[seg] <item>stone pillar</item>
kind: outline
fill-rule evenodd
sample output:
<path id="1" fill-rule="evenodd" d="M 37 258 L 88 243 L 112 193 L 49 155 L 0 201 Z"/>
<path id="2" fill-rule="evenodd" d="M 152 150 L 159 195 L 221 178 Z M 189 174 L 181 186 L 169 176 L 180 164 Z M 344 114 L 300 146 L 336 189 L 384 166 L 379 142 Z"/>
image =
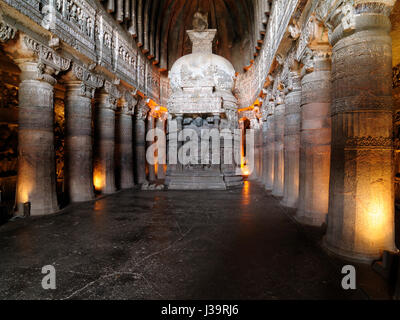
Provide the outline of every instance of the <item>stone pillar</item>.
<path id="1" fill-rule="evenodd" d="M 133 147 L 133 122 L 132 115 L 137 101 L 135 100 L 130 92 L 126 91 L 123 96 L 122 106 L 117 114 L 117 163 L 119 180 L 121 189 L 130 189 L 134 187 L 134 170 Z"/>
<path id="2" fill-rule="evenodd" d="M 148 179 L 150 183 L 155 183 L 157 179 L 156 177 L 155 164 L 151 164 L 150 161 L 153 163 L 156 163 L 155 155 L 153 154 L 146 154 L 146 157 L 148 170 Z M 155 120 L 154 115 L 150 111 L 147 118 L 146 137 L 147 145 L 148 149 L 151 145 L 153 145 L 154 141 L 147 141 L 147 135 L 149 131 L 155 129 Z M 147 159 L 149 156 L 151 158 Z"/>
<path id="3" fill-rule="evenodd" d="M 166 129 L 166 124 L 167 114 L 163 113 L 156 119 L 156 128 L 163 132 L 164 136 L 162 137 L 158 136 L 158 139 L 164 139 L 158 143 L 157 154 L 158 157 L 157 162 L 157 178 L 160 180 L 165 180 L 166 176 L 166 144 L 166 137 L 165 133 Z M 164 163 L 160 163 L 160 157 L 164 159 L 165 159 Z"/>
<path id="4" fill-rule="evenodd" d="M 292 71 L 289 76 L 289 88 L 290 92 L 286 95 L 285 122 L 284 153 L 284 197 L 282 201 L 282 205 L 292 208 L 296 208 L 298 204 L 299 190 L 299 173 L 300 151 L 300 131 L 301 119 L 300 115 L 301 97 L 301 77 L 298 71 Z"/>
<path id="5" fill-rule="evenodd" d="M 273 185 L 272 194 L 277 197 L 283 197 L 284 189 L 284 139 L 285 117 L 285 100 L 283 92 L 278 94 L 277 101 L 275 109 L 274 118 L 275 125 L 274 126 L 275 134 L 274 157 L 274 181 Z"/>
<path id="6" fill-rule="evenodd" d="M 260 152 L 259 135 L 260 137 L 259 131 L 260 131 L 258 119 L 255 117 L 251 121 L 251 123 L 250 127 L 253 131 L 254 137 L 253 135 L 254 143 L 254 150 L 253 159 L 252 172 L 249 178 L 251 180 L 258 180 L 259 176 L 259 164 Z M 250 151 L 246 149 L 246 156 L 248 159 L 248 161 L 251 161 L 251 155 Z"/>
<path id="7" fill-rule="evenodd" d="M 263 168 L 263 123 L 261 119 L 258 119 L 258 127 L 257 134 L 256 138 L 257 138 L 258 151 L 257 164 L 258 162 L 257 169 L 257 181 L 261 183 L 262 182 Z"/>
<path id="8" fill-rule="evenodd" d="M 120 94 L 115 86 L 106 80 L 104 87 L 96 98 L 95 133 L 95 145 L 96 149 L 94 167 L 94 183 L 96 190 L 97 190 L 104 194 L 111 194 L 116 192 L 115 175 L 115 113 L 117 100 L 120 96 Z"/>
<path id="9" fill-rule="evenodd" d="M 167 170 L 167 179 L 166 183 L 168 183 L 169 178 L 168 178 L 171 174 L 172 173 L 177 171 L 178 165 L 178 139 L 177 120 L 170 114 L 168 115 L 167 130 L 167 155 L 168 153 L 167 160 L 168 165 Z"/>
<path id="10" fill-rule="evenodd" d="M 268 179 L 268 149 L 267 151 L 268 145 L 268 113 L 265 106 L 265 109 L 263 109 L 262 136 L 262 173 L 261 182 L 264 188 L 266 184 Z"/>
<path id="11" fill-rule="evenodd" d="M 176 115 L 177 130 L 178 140 L 177 145 L 178 156 L 180 148 L 183 146 L 183 142 L 181 141 L 179 141 L 180 133 L 182 132 L 183 128 L 183 115 L 179 114 Z M 179 156 L 178 157 L 178 163 L 177 167 L 178 171 L 182 171 L 183 170 L 183 166 L 179 161 Z"/>
<path id="12" fill-rule="evenodd" d="M 18 151 L 19 157 L 18 162 L 17 195 L 18 210 L 21 215 L 21 204 L 27 202 L 31 202 L 31 215 L 40 215 L 53 213 L 58 210 L 56 188 L 55 163 L 53 120 L 54 116 L 53 111 L 53 86 L 55 83 L 49 74 L 46 79 L 38 80 L 34 72 L 38 70 L 38 63 L 29 61 L 16 61 L 21 71 L 20 77 L 22 81 L 19 88 L 19 120 Z"/>
<path id="13" fill-rule="evenodd" d="M 65 148 L 65 173 L 66 187 L 70 202 L 79 202 L 94 200 L 93 172 L 92 127 L 92 100 L 94 97 L 95 88 L 103 86 L 104 80 L 78 65 L 74 63 L 73 70 L 66 75 L 65 83 L 66 87 L 65 110 L 66 127 Z"/>
<path id="14" fill-rule="evenodd" d="M 394 1 L 364 1 L 356 6 L 348 5 L 341 8 L 344 17 L 336 27 L 331 38 L 333 47 L 332 68 L 333 101 L 332 112 L 332 156 L 328 226 L 327 234 L 325 238 L 325 247 L 336 254 L 349 259 L 367 262 L 379 258 L 384 250 L 395 250 L 394 237 L 393 151 L 392 92 L 392 48 L 390 34 L 391 26 L 389 15 Z"/>
<path id="15" fill-rule="evenodd" d="M 331 69 L 329 49 L 325 48 L 324 50 L 318 51 L 309 51 L 307 55 L 307 60 L 305 68 L 306 73 L 302 80 L 301 132 L 300 145 L 300 177 L 299 204 L 296 219 L 300 222 L 307 225 L 320 226 L 326 221 L 326 215 L 328 211 L 329 185 L 329 175 L 331 140 L 331 123 L 330 119 L 331 101 Z"/>
<path id="16" fill-rule="evenodd" d="M 4 48 L 14 59 L 21 71 L 20 78 L 19 101 L 18 169 L 16 200 L 19 213 L 23 214 L 24 203 L 30 202 L 30 215 L 36 215 L 51 214 L 58 210 L 56 188 L 56 176 L 55 165 L 53 96 L 56 80 L 53 75 L 66 70 L 70 67 L 70 60 L 62 58 L 51 49 L 30 38 L 20 33 L 18 41 L 10 47 Z"/>
<path id="17" fill-rule="evenodd" d="M 272 191 L 274 183 L 274 172 L 275 164 L 274 166 L 275 158 L 275 114 L 274 116 L 275 102 L 270 102 L 268 107 L 267 128 L 267 145 L 266 152 L 267 150 L 266 173 L 266 177 L 265 190 Z"/>
<path id="18" fill-rule="evenodd" d="M 138 103 L 137 108 L 135 114 L 135 144 L 136 166 L 136 170 L 135 174 L 138 184 L 141 185 L 147 182 L 146 175 L 146 125 L 145 120 L 147 119 L 147 115 L 149 111 L 149 107 L 148 107 L 144 98 L 141 98 Z"/>

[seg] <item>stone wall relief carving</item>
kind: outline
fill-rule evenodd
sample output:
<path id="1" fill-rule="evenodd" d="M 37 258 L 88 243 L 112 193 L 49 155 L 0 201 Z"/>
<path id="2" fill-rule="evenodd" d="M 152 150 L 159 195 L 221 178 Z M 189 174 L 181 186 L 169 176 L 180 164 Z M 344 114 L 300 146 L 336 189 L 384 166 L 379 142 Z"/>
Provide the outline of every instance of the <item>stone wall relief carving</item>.
<path id="1" fill-rule="evenodd" d="M 148 114 L 150 110 L 146 102 L 146 98 L 139 98 L 139 100 L 136 106 L 135 115 L 135 119 L 141 121 L 145 121 L 147 118 Z"/>
<path id="2" fill-rule="evenodd" d="M 96 88 L 101 88 L 104 84 L 104 78 L 89 71 L 89 67 L 84 67 L 76 63 L 73 63 L 72 70 L 72 71 L 74 75 L 78 80 L 82 81 L 81 86 L 81 95 L 93 99 Z"/>
<path id="3" fill-rule="evenodd" d="M 0 42 L 5 42 L 12 39 L 16 36 L 17 30 L 13 27 L 8 24 L 3 18 L 3 13 L 0 8 Z"/>

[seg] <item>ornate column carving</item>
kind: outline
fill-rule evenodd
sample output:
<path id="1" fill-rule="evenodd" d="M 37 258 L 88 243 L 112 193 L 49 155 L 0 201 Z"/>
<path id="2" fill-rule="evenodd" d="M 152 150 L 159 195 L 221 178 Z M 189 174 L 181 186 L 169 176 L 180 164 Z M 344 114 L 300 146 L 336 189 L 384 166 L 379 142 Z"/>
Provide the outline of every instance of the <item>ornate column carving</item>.
<path id="1" fill-rule="evenodd" d="M 1 11 L 0 13 L 0 42 L 5 42 L 12 39 L 16 36 L 16 29 L 15 29 L 4 21 L 2 15 Z"/>
<path id="2" fill-rule="evenodd" d="M 121 96 L 121 95 L 116 86 L 112 83 L 106 80 L 104 86 L 97 96 L 96 101 L 95 126 L 95 151 L 94 174 L 94 184 L 96 189 L 104 194 L 111 194 L 116 192 L 115 176 L 115 113 L 117 101 Z"/>
<path id="3" fill-rule="evenodd" d="M 134 187 L 134 167 L 133 144 L 133 121 L 132 116 L 134 112 L 137 101 L 129 91 L 125 91 L 122 98 L 122 104 L 118 111 L 117 116 L 117 156 L 118 180 L 121 189 L 129 189 Z"/>
<path id="4" fill-rule="evenodd" d="M 392 102 L 392 52 L 391 39 L 389 34 L 391 27 L 389 16 L 395 1 L 391 0 L 365 1 L 345 1 L 332 12 L 327 14 L 327 23 L 331 28 L 331 42 L 333 46 L 332 67 L 333 100 L 332 111 L 332 157 L 328 225 L 325 245 L 331 252 L 350 259 L 369 262 L 380 257 L 383 250 L 394 250 L 394 199 L 393 176 L 393 139 Z"/>
<path id="5" fill-rule="evenodd" d="M 275 133 L 274 156 L 274 181 L 273 185 L 272 194 L 277 197 L 282 197 L 284 194 L 284 139 L 285 117 L 285 95 L 283 91 L 278 90 L 276 98 L 276 103 L 274 115 L 274 127 Z"/>
<path id="6" fill-rule="evenodd" d="M 53 129 L 54 125 L 53 100 L 54 86 L 56 82 L 55 75 L 70 68 L 70 60 L 62 58 L 51 49 L 21 33 L 16 42 L 5 46 L 5 50 L 14 60 L 21 70 L 20 78 L 21 82 L 19 89 L 19 136 L 18 149 L 19 157 L 17 187 L 17 196 L 18 212 L 22 209 L 23 203 L 31 202 L 31 215 L 40 215 L 53 213 L 58 210 L 56 190 L 54 135 Z"/>
<path id="7" fill-rule="evenodd" d="M 147 118 L 148 113 L 150 109 L 147 105 L 145 98 L 140 98 L 139 96 L 139 101 L 136 107 L 135 118 L 135 142 L 136 164 L 136 170 L 135 174 L 137 181 L 137 183 L 141 185 L 147 182 L 146 177 L 146 126 L 145 121 Z"/>
<path id="8" fill-rule="evenodd" d="M 299 177 L 300 155 L 300 138 L 301 116 L 301 76 L 299 70 L 296 68 L 290 72 L 288 82 L 288 93 L 286 96 L 285 121 L 284 153 L 284 197 L 281 204 L 291 208 L 297 208 L 299 193 Z"/>
<path id="9" fill-rule="evenodd" d="M 99 76 L 94 74 L 84 67 L 78 64 L 74 63 L 71 71 L 65 77 L 66 92 L 65 105 L 66 132 L 65 145 L 65 170 L 66 188 L 71 202 L 80 202 L 94 200 L 93 175 L 93 152 L 92 148 L 93 144 L 92 137 L 92 101 L 96 88 L 102 87 L 104 83 L 104 79 Z"/>
<path id="10" fill-rule="evenodd" d="M 331 123 L 330 119 L 331 101 L 331 73 L 330 50 L 328 43 L 312 49 L 308 48 L 303 59 L 304 66 L 302 84 L 301 119 L 300 156 L 300 178 L 299 201 L 298 210 L 296 214 L 296 219 L 300 222 L 307 225 L 320 226 L 326 222 L 326 215 L 328 211 L 330 154 L 331 148 Z"/>

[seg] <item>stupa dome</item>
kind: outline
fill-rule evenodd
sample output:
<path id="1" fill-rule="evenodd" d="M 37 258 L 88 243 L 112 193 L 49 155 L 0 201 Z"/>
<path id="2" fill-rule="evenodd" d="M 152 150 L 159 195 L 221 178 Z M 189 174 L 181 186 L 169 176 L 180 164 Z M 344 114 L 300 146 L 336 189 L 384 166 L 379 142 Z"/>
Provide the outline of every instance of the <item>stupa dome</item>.
<path id="1" fill-rule="evenodd" d="M 233 65 L 226 59 L 220 56 L 211 53 L 201 52 L 194 52 L 194 53 L 181 57 L 173 66 L 170 72 L 171 87 L 173 92 L 185 88 L 214 87 L 216 91 L 227 91 L 232 92 L 234 85 L 235 71 Z"/>
<path id="2" fill-rule="evenodd" d="M 186 55 L 177 60 L 173 66 L 169 74 L 172 92 L 182 91 L 186 88 L 212 88 L 216 91 L 225 91 L 232 92 L 234 86 L 235 72 L 233 65 L 227 59 L 212 53 L 212 42 L 215 37 L 217 30 L 208 29 L 206 30 L 192 30 L 188 31 L 189 36 L 193 44 L 192 54 Z"/>

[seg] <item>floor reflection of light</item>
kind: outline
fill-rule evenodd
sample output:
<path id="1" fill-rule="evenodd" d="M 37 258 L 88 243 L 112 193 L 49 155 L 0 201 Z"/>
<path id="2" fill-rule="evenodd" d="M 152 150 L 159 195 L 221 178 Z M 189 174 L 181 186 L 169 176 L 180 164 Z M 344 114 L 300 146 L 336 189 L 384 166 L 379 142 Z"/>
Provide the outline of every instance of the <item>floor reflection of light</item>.
<path id="1" fill-rule="evenodd" d="M 244 181 L 244 185 L 242 191 L 242 204 L 246 206 L 250 204 L 250 182 L 248 181 Z"/>
<path id="2" fill-rule="evenodd" d="M 94 213 L 93 217 L 94 221 L 94 224 L 97 230 L 99 230 L 103 229 L 105 225 L 106 215 L 104 214 L 105 212 L 105 201 L 99 200 L 101 201 L 96 201 L 94 205 Z"/>
<path id="3" fill-rule="evenodd" d="M 96 201 L 94 207 L 94 211 L 95 209 L 96 214 L 101 213 L 103 212 L 101 212 L 104 208 L 104 201 Z"/>

